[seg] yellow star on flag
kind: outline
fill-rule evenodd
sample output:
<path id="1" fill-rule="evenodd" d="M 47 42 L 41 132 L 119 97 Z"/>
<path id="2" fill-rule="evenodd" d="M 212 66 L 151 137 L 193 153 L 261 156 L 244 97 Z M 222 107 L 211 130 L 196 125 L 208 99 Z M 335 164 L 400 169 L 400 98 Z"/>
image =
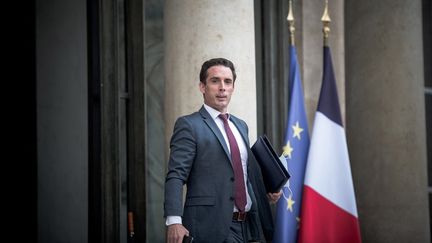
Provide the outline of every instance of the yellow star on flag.
<path id="1" fill-rule="evenodd" d="M 292 196 L 291 194 L 287 200 L 286 198 L 287 204 L 287 210 L 291 210 L 289 211 L 293 212 L 293 205 L 295 202 L 296 201 L 292 200 Z"/>
<path id="2" fill-rule="evenodd" d="M 294 134 L 293 133 L 293 137 L 297 137 L 300 141 L 301 137 L 300 134 L 303 130 L 304 129 L 299 126 L 299 124 L 298 120 L 294 126 L 292 126 Z"/>
<path id="3" fill-rule="evenodd" d="M 286 158 L 288 155 L 289 159 L 291 159 L 291 154 L 293 150 L 293 149 L 290 144 L 290 141 L 288 141 L 286 145 L 283 148 L 283 154 Z"/>

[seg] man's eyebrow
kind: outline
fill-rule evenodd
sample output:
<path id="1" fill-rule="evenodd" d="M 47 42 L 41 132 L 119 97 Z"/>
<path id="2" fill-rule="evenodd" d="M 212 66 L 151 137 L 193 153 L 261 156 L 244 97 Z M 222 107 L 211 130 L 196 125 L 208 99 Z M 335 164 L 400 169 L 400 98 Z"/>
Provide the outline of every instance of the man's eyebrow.
<path id="1" fill-rule="evenodd" d="M 208 78 L 211 80 L 222 80 L 222 78 L 218 76 L 212 76 Z M 233 79 L 231 78 L 227 78 L 223 79 L 223 81 L 233 81 Z"/>

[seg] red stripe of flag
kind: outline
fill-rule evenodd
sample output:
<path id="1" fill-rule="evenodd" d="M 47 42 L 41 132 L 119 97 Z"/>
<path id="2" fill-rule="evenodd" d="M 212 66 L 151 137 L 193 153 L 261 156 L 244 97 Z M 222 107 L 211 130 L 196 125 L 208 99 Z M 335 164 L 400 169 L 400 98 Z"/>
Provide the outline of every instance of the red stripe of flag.
<path id="1" fill-rule="evenodd" d="M 338 242 L 357 243 L 361 242 L 359 222 L 357 218 L 353 215 L 344 210 L 322 196 L 313 189 L 305 185 L 303 192 L 303 200 L 301 218 L 301 223 L 298 242 L 303 243 L 329 243 Z"/>

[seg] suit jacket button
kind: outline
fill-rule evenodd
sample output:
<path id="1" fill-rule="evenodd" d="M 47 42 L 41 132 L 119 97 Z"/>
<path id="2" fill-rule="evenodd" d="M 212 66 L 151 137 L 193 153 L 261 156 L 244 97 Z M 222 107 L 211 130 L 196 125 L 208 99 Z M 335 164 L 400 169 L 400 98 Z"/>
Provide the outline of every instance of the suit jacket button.
<path id="1" fill-rule="evenodd" d="M 231 201 L 234 201 L 234 197 L 232 195 L 230 198 Z"/>
<path id="2" fill-rule="evenodd" d="M 235 180 L 234 177 L 231 177 L 230 180 L 233 181 Z"/>

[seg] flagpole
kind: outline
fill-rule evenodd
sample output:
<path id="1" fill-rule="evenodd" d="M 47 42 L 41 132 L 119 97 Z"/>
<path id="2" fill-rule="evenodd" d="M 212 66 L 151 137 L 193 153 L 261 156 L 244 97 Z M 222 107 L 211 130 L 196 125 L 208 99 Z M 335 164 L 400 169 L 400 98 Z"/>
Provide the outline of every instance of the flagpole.
<path id="1" fill-rule="evenodd" d="M 325 1 L 325 6 L 323 15 L 321 19 L 321 20 L 323 23 L 323 42 L 324 46 L 328 46 L 328 39 L 330 31 L 330 24 L 331 20 L 328 11 L 328 0 Z"/>
<path id="2" fill-rule="evenodd" d="M 290 43 L 293 47 L 295 44 L 295 38 L 294 34 L 295 30 L 294 23 L 294 17 L 292 9 L 292 0 L 289 0 L 289 9 L 287 18 L 289 26 L 290 38 L 289 37 Z"/>

